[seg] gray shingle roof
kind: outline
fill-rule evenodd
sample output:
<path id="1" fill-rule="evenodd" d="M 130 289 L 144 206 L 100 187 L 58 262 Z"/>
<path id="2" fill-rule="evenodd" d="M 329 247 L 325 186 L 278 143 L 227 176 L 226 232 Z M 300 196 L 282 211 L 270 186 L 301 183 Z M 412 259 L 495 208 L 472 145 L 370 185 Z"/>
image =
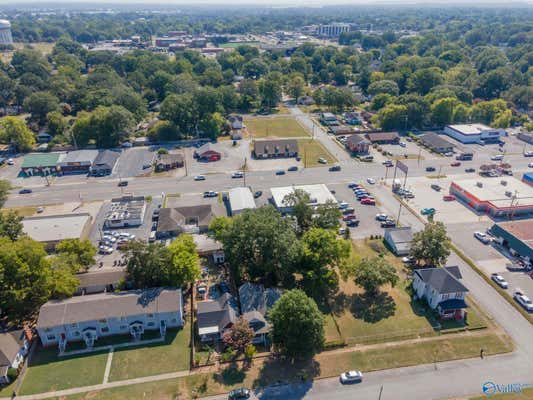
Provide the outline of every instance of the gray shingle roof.
<path id="1" fill-rule="evenodd" d="M 0 333 L 0 367 L 6 366 L 10 366 L 15 357 L 19 351 L 22 345 L 22 340 L 20 340 L 20 336 L 21 338 L 24 331 L 18 330 L 10 332 Z"/>
<path id="2" fill-rule="evenodd" d="M 265 316 L 267 312 L 282 295 L 281 289 L 273 288 L 265 289 L 263 285 L 247 282 L 239 287 L 239 295 L 241 306 L 241 312 L 246 313 L 252 311 L 258 311 Z"/>
<path id="3" fill-rule="evenodd" d="M 254 153 L 259 156 L 265 154 L 276 154 L 293 153 L 298 152 L 298 142 L 294 139 L 283 139 L 281 140 L 258 140 L 254 141 Z"/>
<path id="4" fill-rule="evenodd" d="M 109 150 L 100 151 L 94 160 L 92 167 L 92 169 L 108 169 L 112 170 L 114 167 L 117 161 L 120 156 L 120 152 Z"/>
<path id="5" fill-rule="evenodd" d="M 400 227 L 396 228 L 387 228 L 386 230 L 395 244 L 404 243 L 409 243 L 413 240 L 413 235 L 412 231 L 410 227 Z"/>
<path id="6" fill-rule="evenodd" d="M 157 232 L 166 232 L 178 230 L 180 226 L 185 225 L 189 220 L 193 219 L 197 220 L 197 224 L 199 227 L 204 226 L 208 226 L 210 222 L 215 216 L 211 205 L 198 205 L 196 206 L 168 208 L 163 208 L 160 210 L 158 223 Z"/>
<path id="7" fill-rule="evenodd" d="M 76 275 L 80 282 L 79 287 L 83 288 L 85 287 L 106 285 L 115 284 L 126 278 L 127 274 L 125 270 L 115 270 L 99 272 L 93 272 L 81 273 Z"/>
<path id="8" fill-rule="evenodd" d="M 420 136 L 420 140 L 426 145 L 432 148 L 454 148 L 453 144 L 443 138 L 439 135 L 435 133 L 428 133 Z"/>
<path id="9" fill-rule="evenodd" d="M 229 323 L 234 323 L 237 318 L 237 314 L 235 300 L 232 295 L 228 293 L 225 293 L 216 300 L 201 301 L 197 303 L 197 321 L 198 329 L 206 328 L 216 326 L 218 327 L 219 331 L 226 327 Z"/>
<path id="10" fill-rule="evenodd" d="M 38 328 L 52 327 L 67 324 L 124 316 L 142 315 L 148 313 L 156 313 L 177 312 L 181 310 L 181 289 L 156 288 L 155 289 L 137 290 L 115 293 L 105 293 L 75 297 L 64 300 L 57 300 L 49 301 L 41 307 L 37 324 Z"/>
<path id="11" fill-rule="evenodd" d="M 421 280 L 432 287 L 440 294 L 460 292 L 468 292 L 468 289 L 458 280 L 462 278 L 459 268 L 455 265 L 450 267 L 438 268 L 427 268 L 416 270 L 415 274 L 419 276 Z"/>

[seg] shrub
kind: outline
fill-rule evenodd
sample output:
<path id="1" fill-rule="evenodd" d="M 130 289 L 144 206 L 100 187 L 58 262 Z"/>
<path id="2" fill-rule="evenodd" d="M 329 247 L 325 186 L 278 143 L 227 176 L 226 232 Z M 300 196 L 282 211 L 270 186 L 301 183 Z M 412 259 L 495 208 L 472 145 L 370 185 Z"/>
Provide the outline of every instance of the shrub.
<path id="1" fill-rule="evenodd" d="M 251 345 L 247 346 L 244 352 L 245 357 L 248 359 L 252 359 L 257 352 L 257 350 L 255 346 L 254 345 Z"/>
<path id="2" fill-rule="evenodd" d="M 169 153 L 167 149 L 165 148 L 159 148 L 157 152 L 158 155 L 168 154 Z"/>

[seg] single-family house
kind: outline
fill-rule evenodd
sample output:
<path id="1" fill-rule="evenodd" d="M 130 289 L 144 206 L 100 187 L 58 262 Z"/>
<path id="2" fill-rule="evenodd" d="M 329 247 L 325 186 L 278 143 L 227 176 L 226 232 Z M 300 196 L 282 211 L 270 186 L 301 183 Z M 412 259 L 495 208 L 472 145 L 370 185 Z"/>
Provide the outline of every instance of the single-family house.
<path id="1" fill-rule="evenodd" d="M 343 114 L 344 121 L 345 123 L 351 125 L 357 125 L 361 124 L 361 120 L 360 115 L 356 112 L 347 112 Z"/>
<path id="2" fill-rule="evenodd" d="M 346 139 L 345 145 L 352 154 L 368 154 L 370 143 L 363 135 L 359 134 L 352 134 Z"/>
<path id="3" fill-rule="evenodd" d="M 226 331 L 231 328 L 237 319 L 238 315 L 238 311 L 237 304 L 234 297 L 229 293 L 225 293 L 216 299 L 212 300 L 201 301 L 197 303 L 197 322 L 198 334 L 202 342 L 211 342 L 219 340 Z"/>
<path id="4" fill-rule="evenodd" d="M 184 166 L 184 155 L 181 153 L 170 153 L 166 154 L 160 154 L 156 162 L 156 171 L 168 171 L 172 169 L 180 168 Z"/>
<path id="5" fill-rule="evenodd" d="M 166 329 L 182 327 L 184 323 L 183 314 L 183 303 L 181 289 L 169 288 L 155 288 L 151 289 L 106 293 L 78 296 L 62 300 L 50 300 L 41 307 L 37 323 L 37 330 L 43 346 L 58 345 L 61 353 L 65 351 L 67 343 L 71 341 L 83 341 L 90 349 L 100 337 L 129 334 L 137 341 L 146 330 L 158 330 L 163 338 L 166 334 Z"/>
<path id="6" fill-rule="evenodd" d="M 411 244 L 413 237 L 412 231 L 410 227 L 397 227 L 395 228 L 389 228 L 385 229 L 384 235 L 384 239 L 391 249 L 395 255 L 400 256 L 404 256 L 409 254 L 411 248 Z"/>
<path id="7" fill-rule="evenodd" d="M 239 130 L 243 129 L 244 125 L 243 121 L 243 117 L 239 115 L 230 115 L 227 119 L 228 123 L 230 124 L 231 130 Z"/>
<path id="8" fill-rule="evenodd" d="M 120 152 L 112 150 L 103 150 L 98 152 L 98 154 L 94 160 L 90 169 L 91 175 L 96 176 L 103 176 L 111 174 L 120 156 Z"/>
<path id="9" fill-rule="evenodd" d="M 241 313 L 243 318 L 249 323 L 250 327 L 254 330 L 255 336 L 253 340 L 254 343 L 265 343 L 266 336 L 269 332 L 271 327 L 266 317 L 269 310 L 282 295 L 281 289 L 271 288 L 266 289 L 263 285 L 247 282 L 239 287 L 239 296 Z"/>
<path id="10" fill-rule="evenodd" d="M 311 105 L 315 104 L 315 102 L 312 96 L 305 95 L 303 96 L 298 97 L 297 103 L 300 105 L 310 106 Z"/>
<path id="11" fill-rule="evenodd" d="M 31 344 L 32 334 L 28 328 L 23 329 L 7 331 L 0 333 L 0 385 L 2 385 L 11 383 L 9 371 L 11 369 L 18 369 L 28 352 Z"/>
<path id="12" fill-rule="evenodd" d="M 467 306 L 465 300 L 468 289 L 459 281 L 462 277 L 458 266 L 449 266 L 441 268 L 427 268 L 419 269 L 414 272 L 413 283 L 413 288 L 418 298 L 426 300 L 429 307 L 437 312 L 442 319 L 453 319 L 460 320 L 464 319 Z"/>
<path id="13" fill-rule="evenodd" d="M 156 235 L 157 239 L 175 237 L 183 233 L 189 233 L 193 234 L 200 233 L 206 233 L 210 222 L 215 216 L 211 205 L 202 204 L 204 205 L 189 206 L 170 208 L 164 208 L 160 209 Z"/>
<path id="14" fill-rule="evenodd" d="M 196 251 L 200 257 L 211 258 L 215 264 L 222 264 L 225 260 L 225 256 L 222 243 L 212 238 L 205 234 L 193 234 L 193 239 L 196 246 Z"/>
<path id="15" fill-rule="evenodd" d="M 293 139 L 281 139 L 279 140 L 258 140 L 254 141 L 253 155 L 256 159 L 277 158 L 289 158 L 298 156 L 298 145 L 297 140 Z"/>
<path id="16" fill-rule="evenodd" d="M 333 113 L 326 112 L 320 114 L 320 121 L 323 125 L 330 126 L 338 125 L 339 123 L 336 117 Z"/>
<path id="17" fill-rule="evenodd" d="M 218 148 L 214 144 L 210 143 L 206 143 L 200 147 L 195 151 L 194 156 L 200 161 L 204 161 L 209 162 L 218 161 L 222 158 L 222 154 Z"/>
<path id="18" fill-rule="evenodd" d="M 37 142 L 40 143 L 49 143 L 52 139 L 52 135 L 46 132 L 40 132 L 36 135 L 37 137 Z"/>
<path id="19" fill-rule="evenodd" d="M 332 126 L 328 128 L 333 135 L 337 136 L 344 135 L 350 135 L 354 133 L 354 129 L 352 127 L 345 125 L 340 125 L 336 126 Z"/>

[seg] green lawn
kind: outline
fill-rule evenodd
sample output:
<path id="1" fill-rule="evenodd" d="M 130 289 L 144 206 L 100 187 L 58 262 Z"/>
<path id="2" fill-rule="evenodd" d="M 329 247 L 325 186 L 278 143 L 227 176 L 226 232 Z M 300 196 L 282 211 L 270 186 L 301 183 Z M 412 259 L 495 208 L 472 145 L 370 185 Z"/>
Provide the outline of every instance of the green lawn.
<path id="1" fill-rule="evenodd" d="M 299 154 L 305 167 L 309 167 L 324 166 L 324 164 L 320 164 L 318 161 L 319 158 L 323 158 L 327 160 L 327 165 L 332 165 L 336 163 L 337 159 L 317 140 L 306 139 L 298 140 Z"/>
<path id="2" fill-rule="evenodd" d="M 245 124 L 249 133 L 252 138 L 256 138 L 277 137 L 282 138 L 305 137 L 309 136 L 309 133 L 293 118 L 276 117 L 272 118 L 267 117 L 263 118 L 258 117 L 258 118 L 245 118 Z"/>
<path id="3" fill-rule="evenodd" d="M 24 395 L 50 391 L 97 384 L 101 383 L 103 378 L 108 352 L 95 353 L 77 356 L 65 357 L 57 357 L 58 348 L 54 347 L 43 349 L 38 349 L 33 358 L 29 363 L 29 367 L 23 381 L 19 394 Z"/>
<path id="4" fill-rule="evenodd" d="M 183 329 L 177 330 L 168 330 L 165 342 L 126 348 L 116 349 L 113 358 L 109 380 L 113 381 L 147 376 L 189 369 L 190 363 L 190 324 L 186 324 Z"/>
<path id="5" fill-rule="evenodd" d="M 323 352 L 310 361 L 292 363 L 280 360 L 256 360 L 249 369 L 243 369 L 240 364 L 223 368 L 221 373 L 198 374 L 181 378 L 121 387 L 62 398 L 60 400 L 125 400 L 138 399 L 169 400 L 178 398 L 184 400 L 218 394 L 240 386 L 257 387 L 271 384 L 279 380 L 286 381 L 335 376 L 343 371 L 356 368 L 366 372 L 374 370 L 385 369 L 465 358 L 478 357 L 480 347 L 484 347 L 486 356 L 513 350 L 509 339 L 500 337 L 495 334 L 487 332 L 487 334 L 469 337 L 439 338 L 433 341 L 387 347 L 386 352 L 382 349 L 373 349 L 365 351 L 341 352 Z M 522 398 L 510 398 L 516 400 Z"/>

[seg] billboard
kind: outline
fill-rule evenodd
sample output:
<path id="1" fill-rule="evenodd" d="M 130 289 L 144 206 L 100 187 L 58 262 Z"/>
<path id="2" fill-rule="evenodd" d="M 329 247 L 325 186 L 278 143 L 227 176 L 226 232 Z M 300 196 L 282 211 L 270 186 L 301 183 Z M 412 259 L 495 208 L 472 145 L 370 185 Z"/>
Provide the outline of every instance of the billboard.
<path id="1" fill-rule="evenodd" d="M 408 173 L 408 166 L 401 162 L 402 161 L 397 160 L 396 164 L 396 168 L 398 168 L 406 174 Z"/>

